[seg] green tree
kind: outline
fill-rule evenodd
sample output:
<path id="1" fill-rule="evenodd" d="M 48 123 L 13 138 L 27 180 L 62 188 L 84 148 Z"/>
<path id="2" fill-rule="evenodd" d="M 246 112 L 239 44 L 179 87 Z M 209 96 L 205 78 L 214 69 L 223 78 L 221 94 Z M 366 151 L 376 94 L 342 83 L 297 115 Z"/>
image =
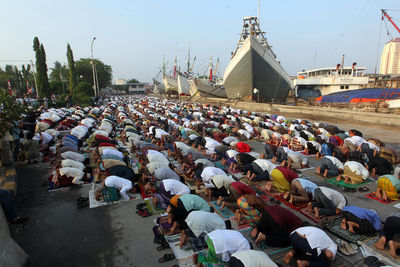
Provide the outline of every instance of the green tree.
<path id="1" fill-rule="evenodd" d="M 49 84 L 51 91 L 52 92 L 57 95 L 63 95 L 66 90 L 66 84 L 61 81 L 53 80 L 52 79 L 49 83 Z"/>
<path id="2" fill-rule="evenodd" d="M 51 72 L 49 76 L 49 81 L 56 81 L 60 82 L 62 81 L 67 82 L 68 78 L 68 73 L 69 71 L 66 65 L 61 64 L 59 61 L 56 61 L 53 68 L 51 68 Z"/>
<path id="3" fill-rule="evenodd" d="M 11 123 L 20 119 L 21 115 L 21 114 L 26 113 L 27 109 L 27 107 L 21 103 L 15 102 L 17 101 L 13 98 L 15 97 L 10 96 L 6 90 L 0 90 L 0 138 L 7 131 L 12 128 L 12 124 Z"/>
<path id="4" fill-rule="evenodd" d="M 91 103 L 91 97 L 94 96 L 94 92 L 93 88 L 91 84 L 87 82 L 79 82 L 77 86 L 75 87 L 73 97 L 72 95 L 72 99 L 75 104 L 86 105 L 90 105 Z"/>
<path id="5" fill-rule="evenodd" d="M 108 65 L 104 64 L 104 63 L 97 59 L 94 59 L 94 63 L 96 64 L 97 74 L 99 86 L 100 88 L 104 88 L 111 85 L 112 73 L 112 67 Z M 80 80 L 90 83 L 89 84 L 93 85 L 93 74 L 92 70 L 91 59 L 89 58 L 81 58 L 81 59 L 75 62 L 77 76 L 79 77 L 83 76 Z"/>
<path id="6" fill-rule="evenodd" d="M 67 44 L 67 55 L 69 71 L 68 82 L 69 80 L 69 88 L 70 92 L 73 92 L 75 87 L 77 86 L 77 74 L 74 61 L 73 54 L 72 50 L 69 44 Z"/>
<path id="7" fill-rule="evenodd" d="M 49 97 L 51 92 L 50 93 L 50 89 L 47 72 L 48 71 L 46 61 L 46 56 L 43 44 L 40 44 L 39 39 L 35 36 L 33 43 L 33 48 L 35 52 L 36 64 L 37 80 L 37 84 L 40 96 L 45 97 Z"/>
<path id="8" fill-rule="evenodd" d="M 128 80 L 127 83 L 139 83 L 139 81 L 138 80 L 133 78 L 133 79 Z"/>

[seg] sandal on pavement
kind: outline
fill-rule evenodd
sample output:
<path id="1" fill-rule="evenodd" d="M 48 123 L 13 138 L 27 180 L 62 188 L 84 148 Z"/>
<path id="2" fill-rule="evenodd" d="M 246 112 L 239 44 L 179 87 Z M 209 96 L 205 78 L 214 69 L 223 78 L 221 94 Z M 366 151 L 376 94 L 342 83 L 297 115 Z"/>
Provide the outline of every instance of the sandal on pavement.
<path id="1" fill-rule="evenodd" d="M 77 208 L 80 209 L 89 205 L 89 200 L 87 199 L 88 200 L 84 200 L 77 202 Z"/>
<path id="2" fill-rule="evenodd" d="M 346 188 L 345 187 L 343 191 L 345 192 L 352 193 L 353 193 L 357 191 L 355 188 L 347 187 Z"/>
<path id="3" fill-rule="evenodd" d="M 157 249 L 157 251 L 161 251 L 165 249 L 169 248 L 169 247 L 168 243 L 164 242 L 166 243 L 163 243 L 155 249 Z"/>
<path id="4" fill-rule="evenodd" d="M 28 218 L 25 218 L 19 217 L 14 220 L 8 223 L 13 224 L 24 224 L 28 222 Z"/>
<path id="5" fill-rule="evenodd" d="M 174 254 L 170 254 L 171 253 L 167 254 L 163 254 L 165 255 L 163 257 L 158 259 L 159 262 L 161 263 L 169 261 L 175 259 L 175 258 Z"/>
<path id="6" fill-rule="evenodd" d="M 358 191 L 361 192 L 367 192 L 370 190 L 365 186 L 363 186 L 359 188 Z"/>

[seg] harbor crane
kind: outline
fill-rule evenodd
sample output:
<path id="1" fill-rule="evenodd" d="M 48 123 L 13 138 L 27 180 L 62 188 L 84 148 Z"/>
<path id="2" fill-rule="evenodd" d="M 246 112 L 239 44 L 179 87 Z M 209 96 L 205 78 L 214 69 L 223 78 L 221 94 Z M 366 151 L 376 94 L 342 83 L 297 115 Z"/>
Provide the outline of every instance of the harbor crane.
<path id="1" fill-rule="evenodd" d="M 389 15 L 388 16 L 387 10 L 383 9 L 381 9 L 382 13 L 382 19 L 383 21 L 385 17 L 386 17 L 388 21 L 392 24 L 399 33 L 400 35 L 400 29 L 395 23 Z"/>

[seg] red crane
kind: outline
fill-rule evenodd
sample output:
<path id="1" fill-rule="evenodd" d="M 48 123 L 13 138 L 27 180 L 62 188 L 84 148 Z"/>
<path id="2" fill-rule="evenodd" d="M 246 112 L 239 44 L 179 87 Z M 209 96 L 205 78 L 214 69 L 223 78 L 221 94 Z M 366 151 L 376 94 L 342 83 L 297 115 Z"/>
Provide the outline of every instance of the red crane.
<path id="1" fill-rule="evenodd" d="M 387 13 L 385 9 L 380 10 L 382 11 L 382 20 L 383 20 L 385 16 L 388 20 L 388 21 L 392 23 L 392 24 L 396 29 L 399 33 L 400 35 L 400 28 L 398 27 Z"/>

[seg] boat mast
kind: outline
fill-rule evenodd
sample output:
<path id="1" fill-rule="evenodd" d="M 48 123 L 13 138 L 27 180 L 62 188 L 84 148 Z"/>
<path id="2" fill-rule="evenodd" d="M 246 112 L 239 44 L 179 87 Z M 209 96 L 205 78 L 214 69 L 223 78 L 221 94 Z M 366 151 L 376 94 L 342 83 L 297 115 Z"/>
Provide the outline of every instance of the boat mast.
<path id="1" fill-rule="evenodd" d="M 260 0 L 258 2 L 258 14 L 257 18 L 258 22 L 258 25 L 260 25 Z"/>
<path id="2" fill-rule="evenodd" d="M 209 81 L 212 82 L 213 74 L 212 68 L 213 68 L 212 56 L 210 56 L 210 60 L 209 71 Z"/>
<path id="3" fill-rule="evenodd" d="M 187 66 L 187 73 L 189 76 L 190 68 L 190 40 L 189 42 L 188 51 Z"/>
<path id="4" fill-rule="evenodd" d="M 219 64 L 219 58 L 217 58 L 217 62 L 214 70 L 214 76 L 216 76 L 216 74 Z"/>

